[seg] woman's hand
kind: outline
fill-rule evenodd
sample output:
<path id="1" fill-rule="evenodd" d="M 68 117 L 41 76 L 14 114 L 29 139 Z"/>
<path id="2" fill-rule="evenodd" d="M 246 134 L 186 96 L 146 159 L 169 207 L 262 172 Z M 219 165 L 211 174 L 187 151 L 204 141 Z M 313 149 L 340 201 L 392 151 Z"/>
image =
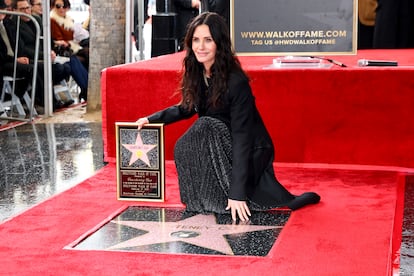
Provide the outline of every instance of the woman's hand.
<path id="1" fill-rule="evenodd" d="M 231 215 L 233 220 L 235 221 L 237 219 L 237 215 L 239 217 L 241 221 L 248 221 L 251 214 L 249 209 L 245 201 L 240 201 L 229 199 L 228 200 L 228 204 L 226 208 L 226 210 L 231 210 Z"/>
<path id="2" fill-rule="evenodd" d="M 145 118 L 141 118 L 136 121 L 136 122 L 138 125 L 138 130 L 139 130 L 145 125 L 149 123 L 149 122 L 148 118 L 144 117 Z"/>

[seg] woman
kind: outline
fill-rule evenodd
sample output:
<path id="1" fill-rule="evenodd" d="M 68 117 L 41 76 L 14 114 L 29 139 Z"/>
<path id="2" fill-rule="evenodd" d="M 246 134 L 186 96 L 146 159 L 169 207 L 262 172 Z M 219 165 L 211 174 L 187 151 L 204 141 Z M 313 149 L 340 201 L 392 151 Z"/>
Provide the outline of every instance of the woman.
<path id="1" fill-rule="evenodd" d="M 186 55 L 183 62 L 184 68 L 181 86 L 182 99 L 179 104 L 137 120 L 138 129 L 148 123 L 163 123 L 167 124 L 191 117 L 197 113 L 199 118 L 193 125 L 178 141 L 175 148 L 175 160 L 178 174 L 181 200 L 185 203 L 188 211 L 225 213 L 230 211 L 233 220 L 239 219 L 243 221 L 248 220 L 252 210 L 264 210 L 283 206 L 287 206 L 294 210 L 309 204 L 319 202 L 320 198 L 316 193 L 311 192 L 298 196 L 292 195 L 276 180 L 273 169 L 273 160 L 274 148 L 270 137 L 257 110 L 248 79 L 233 52 L 228 29 L 224 20 L 217 13 L 203 13 L 195 18 L 189 25 L 185 39 Z"/>
<path id="2" fill-rule="evenodd" d="M 55 46 L 54 49 L 58 56 L 70 56 L 72 76 L 80 87 L 81 88 L 81 92 L 79 96 L 79 100 L 87 100 L 88 73 L 89 59 L 89 49 L 88 45 L 80 45 L 79 42 L 74 40 L 75 28 L 74 20 L 66 13 L 70 8 L 70 4 L 69 0 L 51 0 L 51 10 L 50 14 L 51 22 L 50 29 L 51 27 L 51 37 Z M 79 60 L 84 65 L 79 67 Z"/>
<path id="3" fill-rule="evenodd" d="M 15 91 L 16 95 L 20 97 L 23 96 L 27 89 L 28 85 L 32 82 L 34 70 L 33 60 L 31 60 L 26 53 L 21 39 L 16 38 L 16 29 L 13 24 L 13 20 L 5 14 L 0 14 L 0 27 L 5 32 L 4 36 L 0 34 L 0 64 L 2 68 L 2 74 L 12 77 L 15 72 L 17 78 L 23 78 L 23 80 L 14 83 L 16 84 Z M 43 105 L 44 101 L 44 89 L 43 82 L 44 84 L 43 76 L 39 71 L 36 76 L 36 86 L 35 103 L 38 105 Z M 0 8 L 1 10 L 9 8 L 3 0 L 0 0 Z M 38 70 L 43 69 L 39 65 Z M 16 69 L 15 66 L 15 57 L 16 59 Z M 15 43 L 17 39 L 19 43 Z M 18 46 L 17 51 L 15 46 Z M 3 80 L 3 75 L 0 76 Z"/>

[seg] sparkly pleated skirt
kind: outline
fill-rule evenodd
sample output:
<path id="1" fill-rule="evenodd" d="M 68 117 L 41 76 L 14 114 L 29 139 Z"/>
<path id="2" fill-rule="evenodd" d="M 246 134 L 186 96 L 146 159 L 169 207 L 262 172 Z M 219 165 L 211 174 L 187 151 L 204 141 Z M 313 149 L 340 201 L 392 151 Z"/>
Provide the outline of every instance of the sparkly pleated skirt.
<path id="1" fill-rule="evenodd" d="M 219 120 L 211 117 L 200 117 L 183 135 L 177 142 L 175 148 L 174 155 L 179 181 L 179 185 L 181 201 L 186 205 L 186 210 L 194 212 L 205 213 L 211 212 L 218 213 L 226 213 L 225 209 L 227 205 L 228 194 L 230 185 L 232 170 L 231 164 L 232 152 L 232 144 L 230 132 L 227 126 Z"/>

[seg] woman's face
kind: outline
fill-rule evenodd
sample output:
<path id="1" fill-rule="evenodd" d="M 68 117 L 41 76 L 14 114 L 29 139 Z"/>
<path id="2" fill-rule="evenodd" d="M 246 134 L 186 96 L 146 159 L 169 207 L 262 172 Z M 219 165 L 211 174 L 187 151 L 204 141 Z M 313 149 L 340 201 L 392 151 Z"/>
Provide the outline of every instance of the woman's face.
<path id="1" fill-rule="evenodd" d="M 192 49 L 196 57 L 197 61 L 203 64 L 207 74 L 211 74 L 210 70 L 215 61 L 217 47 L 212 37 L 208 26 L 204 24 L 195 28 L 192 40 Z"/>
<path id="2" fill-rule="evenodd" d="M 68 7 L 64 6 L 64 4 L 63 0 L 56 0 L 55 2 L 55 6 L 53 8 L 58 15 L 64 17 L 66 16 L 66 12 L 68 11 Z"/>

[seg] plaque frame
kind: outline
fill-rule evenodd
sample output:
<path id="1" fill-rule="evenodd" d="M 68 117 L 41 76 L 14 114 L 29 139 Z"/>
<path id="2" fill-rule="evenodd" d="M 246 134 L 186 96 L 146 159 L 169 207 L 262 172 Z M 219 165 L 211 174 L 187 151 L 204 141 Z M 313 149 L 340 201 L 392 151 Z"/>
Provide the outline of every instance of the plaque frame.
<path id="1" fill-rule="evenodd" d="M 146 124 L 138 131 L 138 125 L 134 122 L 115 122 L 116 134 L 116 159 L 117 181 L 117 200 L 160 202 L 165 202 L 165 169 L 164 146 L 164 124 L 159 123 Z"/>

